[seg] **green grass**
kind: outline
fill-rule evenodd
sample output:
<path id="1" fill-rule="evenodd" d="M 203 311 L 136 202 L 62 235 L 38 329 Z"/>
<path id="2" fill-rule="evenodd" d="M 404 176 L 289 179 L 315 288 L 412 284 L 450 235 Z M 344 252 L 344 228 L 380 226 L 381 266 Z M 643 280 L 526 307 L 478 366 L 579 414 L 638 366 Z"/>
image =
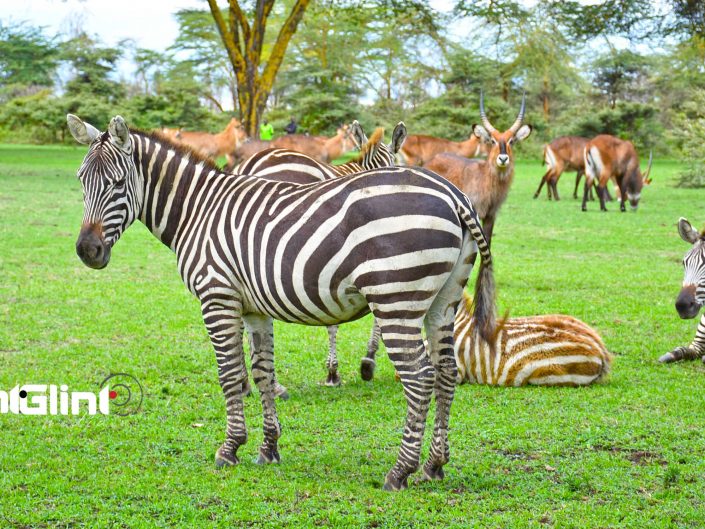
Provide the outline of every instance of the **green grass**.
<path id="1" fill-rule="evenodd" d="M 543 169 L 538 162 L 520 162 L 514 187 L 495 227 L 494 249 L 500 305 L 516 316 L 560 312 L 579 317 L 599 330 L 616 356 L 612 379 L 606 384 L 580 389 L 459 387 L 451 416 L 451 459 L 443 482 L 416 484 L 398 495 L 381 491 L 382 479 L 396 458 L 404 416 L 403 392 L 383 354 L 374 383 L 363 383 L 357 371 L 371 321 L 367 318 L 341 328 L 339 336 L 342 388 L 323 388 L 326 330 L 276 324 L 278 378 L 290 389 L 291 399 L 278 405 L 283 431 L 280 447 L 282 465 L 262 468 L 253 463 L 261 438 L 261 405 L 256 397 L 245 400 L 250 440 L 240 451 L 242 465 L 221 472 L 214 469 L 212 456 L 224 437 L 224 403 L 217 380 L 215 362 L 196 302 L 179 281 L 173 254 L 136 223 L 114 249 L 110 266 L 101 272 L 88 269 L 75 256 L 74 245 L 82 215 L 82 192 L 75 175 L 85 148 L 0 146 L 0 390 L 22 383 L 64 383 L 76 390 L 91 390 L 110 372 L 129 372 L 140 379 L 146 391 L 142 413 L 135 416 L 32 417 L 0 414 L 0 527 L 341 527 L 638 528 L 701 527 L 705 518 L 705 409 L 703 397 L 705 367 L 699 362 L 662 366 L 656 362 L 659 355 L 691 340 L 697 322 L 679 320 L 672 305 L 682 279 L 680 260 L 687 247 L 675 232 L 678 216 L 687 216 L 696 226 L 704 222 L 705 191 L 672 188 L 675 162 L 655 161 L 653 185 L 645 190 L 639 212 L 622 214 L 612 202 L 606 215 L 592 202 L 586 214 L 571 196 L 573 176 L 567 174 L 559 184 L 564 200 L 556 204 L 531 198 Z"/>

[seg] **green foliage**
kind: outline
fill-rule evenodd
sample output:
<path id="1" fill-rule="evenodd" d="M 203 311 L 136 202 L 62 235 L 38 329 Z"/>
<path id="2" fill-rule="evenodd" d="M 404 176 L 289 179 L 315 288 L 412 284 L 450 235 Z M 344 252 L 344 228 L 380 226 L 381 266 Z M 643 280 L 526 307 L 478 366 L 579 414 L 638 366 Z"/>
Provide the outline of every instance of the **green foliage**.
<path id="1" fill-rule="evenodd" d="M 89 94 L 105 100 L 108 103 L 115 103 L 124 97 L 124 88 L 120 83 L 113 81 L 110 77 L 123 53 L 122 49 L 100 46 L 96 40 L 85 33 L 81 33 L 77 36 L 62 43 L 61 48 L 61 58 L 69 64 L 73 71 L 73 77 L 66 83 L 65 92 L 68 96 L 82 97 Z"/>
<path id="2" fill-rule="evenodd" d="M 24 24 L 12 25 L 8 26 L 0 22 L 0 86 L 4 85 L 5 89 L 0 91 L 0 102 L 7 87 L 31 86 L 48 87 L 52 86 L 58 63 L 58 50 L 53 39 L 46 38 L 41 28 L 28 26 Z"/>
<path id="3" fill-rule="evenodd" d="M 702 147 L 705 143 L 705 92 L 698 92 L 693 95 L 693 100 L 683 103 L 682 111 L 675 116 L 674 121 L 675 126 L 672 133 L 678 143 L 680 152 L 687 166 L 679 173 L 678 187 L 705 187 L 705 152 Z"/>

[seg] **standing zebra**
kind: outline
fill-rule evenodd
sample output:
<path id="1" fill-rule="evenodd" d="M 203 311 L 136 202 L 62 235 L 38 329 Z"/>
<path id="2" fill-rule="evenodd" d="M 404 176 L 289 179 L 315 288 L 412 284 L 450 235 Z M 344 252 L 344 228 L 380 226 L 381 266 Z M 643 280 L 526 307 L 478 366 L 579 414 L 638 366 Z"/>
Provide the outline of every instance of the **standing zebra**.
<path id="1" fill-rule="evenodd" d="M 247 441 L 242 397 L 244 356 L 241 331 L 244 320 L 252 332 L 255 352 L 252 372 L 262 400 L 264 437 L 257 462 L 279 462 L 278 442 L 281 432 L 275 405 L 272 319 L 311 325 L 332 325 L 357 319 L 371 311 L 377 317 L 389 357 L 401 377 L 407 404 L 406 423 L 397 460 L 385 478 L 385 490 L 406 489 L 408 476 L 417 470 L 432 393 L 436 399 L 436 414 L 429 457 L 423 468 L 426 479 L 441 479 L 449 457 L 448 424 L 457 375 L 452 345 L 454 313 L 478 251 L 482 260 L 476 288 L 474 315 L 479 333 L 489 339 L 495 331 L 494 288 L 491 253 L 475 211 L 466 196 L 436 174 L 420 169 L 385 168 L 307 185 L 271 181 L 254 176 L 225 174 L 206 160 L 160 136 L 130 129 L 119 115 L 113 118 L 104 134 L 72 115 L 66 117 L 74 139 L 91 146 L 77 174 L 84 190 L 84 217 L 75 250 L 85 265 L 98 270 L 108 265 L 112 248 L 136 218 L 177 255 L 178 270 L 187 288 L 200 300 L 204 321 L 214 348 L 227 411 L 226 440 L 216 452 L 217 467 L 238 464 L 237 449 Z M 426 328 L 428 347 L 422 341 L 421 326 Z"/>
<path id="2" fill-rule="evenodd" d="M 691 319 L 696 317 L 705 303 L 705 231 L 699 232 L 684 218 L 680 218 L 678 224 L 678 231 L 681 238 L 692 246 L 683 258 L 684 276 L 682 287 L 675 304 L 676 309 L 681 319 Z M 689 346 L 680 346 L 660 357 L 659 361 L 664 363 L 701 358 L 705 363 L 705 315 L 703 315 L 698 325 L 695 337 Z"/>
<path id="3" fill-rule="evenodd" d="M 404 142 L 408 131 L 402 121 L 393 130 L 391 143 L 387 145 L 383 142 L 384 130 L 378 127 L 368 139 L 358 121 L 354 120 L 351 126 L 351 133 L 360 149 L 360 154 L 356 160 L 337 166 L 326 164 L 301 153 L 286 149 L 269 149 L 257 153 L 241 164 L 237 171 L 238 174 L 248 174 L 272 180 L 305 184 L 328 180 L 342 176 L 359 173 L 365 170 L 395 166 L 396 156 Z M 329 386 L 339 386 L 341 382 L 338 372 L 337 347 L 337 335 L 338 325 L 328 326 L 329 348 L 326 366 L 328 372 L 325 384 Z M 283 398 L 288 398 L 286 387 L 276 382 L 276 392 Z M 378 336 L 377 325 L 374 323 L 372 334 Z M 363 362 L 363 368 L 368 365 Z"/>

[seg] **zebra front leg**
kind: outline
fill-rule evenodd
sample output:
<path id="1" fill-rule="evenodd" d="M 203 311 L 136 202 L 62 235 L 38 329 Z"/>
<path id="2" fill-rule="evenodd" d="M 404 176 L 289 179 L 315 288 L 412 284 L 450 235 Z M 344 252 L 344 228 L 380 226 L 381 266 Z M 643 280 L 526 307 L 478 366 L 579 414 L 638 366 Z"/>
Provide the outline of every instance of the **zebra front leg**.
<path id="1" fill-rule="evenodd" d="M 400 376 L 407 403 L 407 414 L 401 446 L 396 463 L 388 473 L 385 480 L 384 489 L 394 491 L 405 489 L 408 485 L 408 477 L 418 469 L 426 421 L 431 399 L 435 377 L 435 371 L 425 350 L 421 334 L 420 321 L 398 320 L 380 320 L 379 324 L 388 355 Z"/>
<path id="2" fill-rule="evenodd" d="M 381 337 L 381 331 L 377 319 L 374 317 L 373 325 L 367 347 L 367 355 L 362 359 L 360 369 L 362 380 L 369 381 L 373 379 L 376 366 L 375 356 L 378 350 L 380 335 Z"/>
<path id="3" fill-rule="evenodd" d="M 273 322 L 271 317 L 249 314 L 245 318 L 253 339 L 253 345 L 252 372 L 254 381 L 259 391 L 263 410 L 263 442 L 259 451 L 258 464 L 275 463 L 280 463 L 280 456 L 278 452 L 278 440 L 281 434 L 281 429 L 276 411 L 275 400 L 274 342 L 273 337 Z"/>
<path id="4" fill-rule="evenodd" d="M 328 326 L 327 328 L 329 339 L 329 352 L 326 363 L 328 373 L 325 385 L 333 387 L 340 386 L 341 381 L 337 371 L 338 367 L 336 343 L 336 338 L 338 327 L 337 325 L 333 326 Z"/>
<path id="5" fill-rule="evenodd" d="M 218 368 L 219 381 L 225 398 L 227 418 L 226 440 L 217 451 L 215 457 L 216 468 L 238 464 L 237 449 L 247 442 L 247 437 L 242 394 L 247 378 L 242 340 L 241 304 L 236 297 L 236 293 L 226 288 L 213 287 L 206 290 L 204 295 L 200 297 L 203 318 L 210 338 L 215 351 Z"/>
<path id="6" fill-rule="evenodd" d="M 705 363 L 705 314 L 703 314 L 698 325 L 695 337 L 689 346 L 685 347 L 676 347 L 674 350 L 663 355 L 659 358 L 659 362 L 664 363 L 670 363 L 682 360 L 693 360 L 701 357 Z"/>

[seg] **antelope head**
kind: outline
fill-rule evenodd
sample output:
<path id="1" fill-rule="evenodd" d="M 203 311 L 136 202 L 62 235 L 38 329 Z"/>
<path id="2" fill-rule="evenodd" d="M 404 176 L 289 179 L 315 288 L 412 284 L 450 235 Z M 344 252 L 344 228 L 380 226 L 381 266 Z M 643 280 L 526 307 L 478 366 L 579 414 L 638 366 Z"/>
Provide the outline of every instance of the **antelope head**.
<path id="1" fill-rule="evenodd" d="M 513 166 L 513 158 L 512 147 L 516 142 L 521 141 L 528 137 L 532 130 L 531 126 L 523 124 L 525 109 L 525 94 L 523 95 L 520 109 L 514 124 L 507 130 L 503 132 L 496 130 L 490 122 L 486 115 L 484 105 L 484 95 L 481 91 L 480 104 L 480 116 L 482 121 L 482 125 L 473 125 L 473 132 L 481 141 L 490 145 L 490 150 L 488 154 L 488 162 L 499 174 L 500 178 L 504 178 L 512 172 Z"/>

